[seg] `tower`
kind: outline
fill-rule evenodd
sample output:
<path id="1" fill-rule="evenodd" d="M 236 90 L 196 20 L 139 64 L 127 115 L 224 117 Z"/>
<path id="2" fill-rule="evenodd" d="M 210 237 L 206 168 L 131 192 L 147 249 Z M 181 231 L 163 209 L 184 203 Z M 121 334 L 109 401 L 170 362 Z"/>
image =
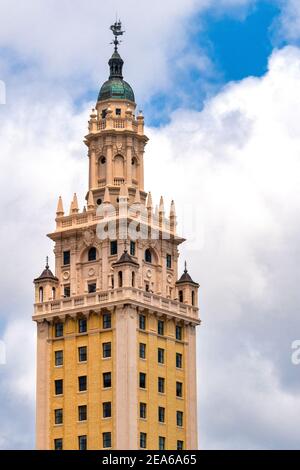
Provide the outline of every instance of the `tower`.
<path id="1" fill-rule="evenodd" d="M 86 197 L 86 206 L 81 213 L 75 193 L 67 215 L 59 198 L 56 215 L 56 230 L 48 235 L 54 243 L 55 275 L 51 272 L 47 261 L 45 270 L 35 281 L 35 302 L 33 319 L 37 325 L 37 371 L 36 448 L 41 449 L 197 449 L 196 364 L 196 326 L 200 324 L 197 297 L 199 285 L 192 280 L 186 269 L 178 281 L 178 246 L 185 240 L 176 235 L 176 218 L 174 201 L 167 218 L 162 197 L 157 211 L 153 210 L 152 195 L 144 191 L 144 151 L 148 139 L 144 133 L 144 117 L 140 111 L 137 115 L 133 90 L 123 78 L 123 61 L 118 52 L 119 36 L 123 34 L 120 21 L 111 26 L 114 37 L 114 51 L 109 61 L 110 77 L 101 87 L 96 106 L 91 112 L 85 143 L 88 149 L 89 171 L 89 185 Z"/>

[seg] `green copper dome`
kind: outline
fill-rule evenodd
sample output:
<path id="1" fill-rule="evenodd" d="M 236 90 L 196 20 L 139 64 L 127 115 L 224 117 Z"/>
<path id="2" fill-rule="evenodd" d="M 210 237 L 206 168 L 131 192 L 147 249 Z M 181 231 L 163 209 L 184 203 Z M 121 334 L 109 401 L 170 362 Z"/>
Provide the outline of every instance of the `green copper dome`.
<path id="1" fill-rule="evenodd" d="M 111 78 L 105 82 L 102 86 L 99 93 L 98 100 L 101 101 L 113 98 L 118 99 L 124 99 L 129 100 L 134 102 L 135 100 L 134 93 L 131 87 L 127 82 L 120 78 Z"/>
<path id="2" fill-rule="evenodd" d="M 123 61 L 116 48 L 110 59 L 108 63 L 110 68 L 110 74 L 109 79 L 102 86 L 99 93 L 98 100 L 99 101 L 110 99 L 122 99 L 129 100 L 134 102 L 135 100 L 134 94 L 132 88 L 127 82 L 123 80 L 122 70 L 123 66 Z"/>

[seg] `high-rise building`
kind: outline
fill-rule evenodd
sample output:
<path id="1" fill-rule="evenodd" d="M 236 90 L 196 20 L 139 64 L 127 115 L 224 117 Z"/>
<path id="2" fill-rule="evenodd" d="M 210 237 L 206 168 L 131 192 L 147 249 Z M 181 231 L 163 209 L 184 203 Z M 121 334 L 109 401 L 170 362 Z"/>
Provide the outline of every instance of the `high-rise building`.
<path id="1" fill-rule="evenodd" d="M 72 201 L 69 214 L 65 214 L 61 197 L 58 202 L 55 231 L 48 235 L 54 243 L 55 263 L 55 275 L 51 272 L 47 261 L 45 269 L 35 281 L 35 303 L 33 320 L 37 323 L 37 388 L 36 411 L 36 445 L 38 449 L 197 449 L 196 370 L 196 341 L 195 328 L 200 323 L 198 309 L 198 284 L 192 280 L 186 268 L 178 280 L 178 246 L 185 240 L 176 235 L 176 215 L 173 201 L 167 218 L 162 197 L 158 209 L 154 210 L 151 194 L 144 191 L 144 150 L 148 139 L 144 133 L 144 117 L 140 111 L 137 115 L 134 93 L 130 85 L 123 80 L 123 61 L 118 52 L 119 37 L 122 33 L 121 22 L 116 22 L 111 28 L 115 36 L 113 54 L 109 61 L 110 77 L 101 87 L 96 106 L 91 113 L 85 143 L 88 149 L 89 175 L 89 187 L 86 197 L 86 205 L 80 213 L 76 194 Z"/>

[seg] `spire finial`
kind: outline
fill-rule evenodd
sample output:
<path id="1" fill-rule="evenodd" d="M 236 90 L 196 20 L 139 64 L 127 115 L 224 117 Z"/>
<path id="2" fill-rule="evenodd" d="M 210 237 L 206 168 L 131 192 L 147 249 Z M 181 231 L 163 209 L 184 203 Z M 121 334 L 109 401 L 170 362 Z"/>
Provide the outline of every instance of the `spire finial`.
<path id="1" fill-rule="evenodd" d="M 184 272 L 187 273 L 188 272 L 187 267 L 187 261 L 185 261 L 184 265 L 185 267 Z"/>
<path id="2" fill-rule="evenodd" d="M 116 19 L 115 23 L 114 24 L 110 26 L 111 31 L 112 31 L 114 36 L 114 40 L 112 43 L 115 47 L 115 52 L 119 51 L 118 50 L 118 45 L 122 42 L 120 41 L 119 41 L 118 37 L 123 35 L 125 31 L 122 30 L 122 25 L 121 21 Z"/>
<path id="3" fill-rule="evenodd" d="M 125 239 L 124 244 L 124 251 L 126 254 L 128 250 L 127 249 L 127 239 Z"/>
<path id="4" fill-rule="evenodd" d="M 46 264 L 45 268 L 48 269 L 49 269 L 49 258 L 50 257 L 46 256 Z"/>

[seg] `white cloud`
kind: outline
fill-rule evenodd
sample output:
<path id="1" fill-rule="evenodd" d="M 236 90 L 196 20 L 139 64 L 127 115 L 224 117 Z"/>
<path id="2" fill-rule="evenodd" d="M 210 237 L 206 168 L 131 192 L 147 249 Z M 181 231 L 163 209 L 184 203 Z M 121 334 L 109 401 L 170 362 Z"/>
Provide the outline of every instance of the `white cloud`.
<path id="1" fill-rule="evenodd" d="M 158 196 L 163 187 L 169 198 L 175 196 L 177 202 L 193 205 L 193 219 L 199 221 L 200 235 L 194 243 L 189 243 L 190 233 L 183 255 L 188 259 L 193 277 L 201 283 L 201 310 L 203 325 L 199 332 L 199 375 L 200 433 L 202 445 L 207 448 L 282 448 L 297 448 L 300 438 L 297 421 L 297 411 L 300 406 L 300 391 L 299 370 L 291 364 L 291 342 L 300 336 L 299 317 L 299 296 L 297 282 L 299 275 L 299 263 L 300 157 L 300 105 L 300 49 L 288 47 L 274 53 L 270 59 L 268 73 L 262 78 L 251 78 L 227 85 L 220 94 L 207 102 L 201 113 L 179 110 L 173 115 L 170 125 L 160 130 L 148 130 L 151 138 L 147 151 L 146 180 Z M 155 172 L 158 165 L 161 171 Z"/>
<path id="2" fill-rule="evenodd" d="M 281 9 L 281 13 L 279 22 L 280 30 L 276 32 L 288 40 L 295 40 L 299 39 L 300 35 L 299 30 L 300 32 L 300 5 L 298 0 L 278 0 L 278 4 L 280 5 Z"/>
<path id="3" fill-rule="evenodd" d="M 149 94 L 166 89 L 175 78 L 172 64 L 185 47 L 192 28 L 201 28 L 200 17 L 196 24 L 192 18 L 209 8 L 230 11 L 252 3 L 253 0 L 166 0 L 139 1 L 135 0 L 120 1 L 114 0 L 108 4 L 97 0 L 90 0 L 88 6 L 80 0 L 56 0 L 42 3 L 38 0 L 22 3 L 16 0 L 2 0 L 0 6 L 0 44 L 6 53 L 7 61 L 11 61 L 11 70 L 30 78 L 38 76 L 41 80 L 51 81 L 53 88 L 64 79 L 73 84 L 69 93 L 84 93 L 89 88 L 98 86 L 100 80 L 108 74 L 107 61 L 112 48 L 109 44 L 112 38 L 109 26 L 114 20 L 116 10 L 123 21 L 126 30 L 125 41 L 126 47 L 120 47 L 125 61 L 125 75 L 129 82 L 133 84 L 141 100 L 145 99 Z M 15 67 L 21 60 L 27 67 Z M 127 61 L 126 57 L 136 57 L 135 61 Z"/>

